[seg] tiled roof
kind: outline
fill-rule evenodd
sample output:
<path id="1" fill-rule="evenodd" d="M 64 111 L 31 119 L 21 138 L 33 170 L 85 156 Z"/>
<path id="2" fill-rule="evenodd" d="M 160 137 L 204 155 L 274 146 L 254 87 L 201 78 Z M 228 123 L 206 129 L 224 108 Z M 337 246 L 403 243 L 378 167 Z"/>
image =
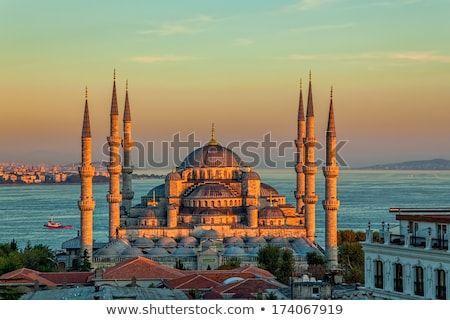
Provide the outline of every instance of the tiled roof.
<path id="1" fill-rule="evenodd" d="M 204 276 L 200 274 L 192 274 L 179 278 L 165 281 L 165 283 L 169 288 L 174 289 L 180 289 L 184 290 L 195 289 L 208 289 L 220 285 L 220 282 L 215 281 L 210 278 Z"/>
<path id="2" fill-rule="evenodd" d="M 168 267 L 163 266 L 158 263 L 144 257 L 139 256 L 139 257 L 132 258 L 121 262 L 111 267 L 107 268 L 102 277 L 104 279 L 114 279 L 119 280 L 126 279 L 130 279 L 134 276 L 138 279 L 170 279 L 177 278 L 181 277 L 185 275 L 182 271 Z"/>
<path id="3" fill-rule="evenodd" d="M 93 275 L 93 272 L 41 272 L 34 270 L 26 268 L 21 268 L 4 274 L 0 276 L 0 284 L 9 285 L 16 285 L 20 284 L 27 285 L 34 285 L 35 281 L 37 281 L 41 284 L 48 286 L 54 287 L 65 284 L 69 285 L 78 284 L 86 284 L 89 282 L 89 278 Z"/>
<path id="4" fill-rule="evenodd" d="M 253 278 L 249 278 L 251 279 L 246 279 L 217 287 L 214 290 L 222 295 L 227 294 L 248 293 L 256 294 L 260 292 L 263 292 L 268 289 L 279 289 L 285 287 L 283 284 L 265 279 Z"/>

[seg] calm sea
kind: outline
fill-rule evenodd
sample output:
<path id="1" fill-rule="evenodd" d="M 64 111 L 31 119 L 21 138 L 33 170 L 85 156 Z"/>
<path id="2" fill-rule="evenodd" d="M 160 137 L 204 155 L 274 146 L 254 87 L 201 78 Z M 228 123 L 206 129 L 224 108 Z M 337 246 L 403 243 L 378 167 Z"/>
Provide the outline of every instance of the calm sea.
<path id="1" fill-rule="evenodd" d="M 375 229 L 380 227 L 382 222 L 388 223 L 392 226 L 396 225 L 395 215 L 387 211 L 391 207 L 450 207 L 450 171 L 379 171 L 341 170 L 338 180 L 338 197 L 342 203 L 338 213 L 338 229 L 365 230 L 369 221 Z M 76 236 L 80 224 L 79 211 L 77 204 L 80 194 L 80 186 L 59 184 L 53 185 L 40 185 L 0 186 L 0 243 L 8 243 L 14 238 L 21 249 L 29 242 L 33 245 L 38 244 L 48 245 L 51 249 L 60 249 L 62 242 Z M 93 189 L 96 206 L 94 213 L 94 239 L 99 242 L 107 242 L 108 226 L 108 204 L 105 199 L 109 188 L 108 184 L 96 184 Z M 295 173 L 285 170 L 257 170 L 263 182 L 270 184 L 287 197 L 287 202 L 295 205 L 294 192 L 296 182 Z M 316 180 L 316 191 L 319 196 L 319 201 L 316 208 L 316 237 L 319 244 L 323 245 L 324 237 L 324 213 L 321 203 L 324 193 L 324 178 L 319 170 Z M 142 196 L 155 186 L 165 182 L 161 179 L 133 180 L 135 196 L 133 204 L 139 203 Z M 50 215 L 64 224 L 73 225 L 74 229 L 56 229 L 50 230 L 43 227 Z"/>

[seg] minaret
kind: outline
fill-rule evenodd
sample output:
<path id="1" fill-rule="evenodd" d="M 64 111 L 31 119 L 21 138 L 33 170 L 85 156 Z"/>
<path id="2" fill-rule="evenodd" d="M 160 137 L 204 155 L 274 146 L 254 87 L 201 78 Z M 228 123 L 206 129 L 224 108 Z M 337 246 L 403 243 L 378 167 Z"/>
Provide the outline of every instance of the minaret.
<path id="1" fill-rule="evenodd" d="M 336 164 L 336 137 L 335 122 L 333 106 L 333 89 L 331 88 L 330 102 L 328 124 L 326 135 L 326 165 L 323 169 L 323 173 L 325 177 L 325 200 L 322 201 L 323 207 L 325 211 L 325 253 L 327 261 L 327 268 L 331 269 L 338 267 L 337 228 L 337 211 L 340 205 L 340 202 L 337 198 L 337 179 L 339 172 L 339 168 Z"/>
<path id="2" fill-rule="evenodd" d="M 296 167 L 295 168 L 297 175 L 297 188 L 295 192 L 296 204 L 296 211 L 299 213 L 303 213 L 304 206 L 303 197 L 305 193 L 305 176 L 303 172 L 303 169 L 305 158 L 304 146 L 303 141 L 305 137 L 305 114 L 303 105 L 302 88 L 302 83 L 300 79 L 300 90 L 298 112 L 298 125 L 297 138 L 295 141 L 297 149 Z"/>
<path id="3" fill-rule="evenodd" d="M 81 255 L 83 256 L 84 252 L 87 251 L 87 255 L 92 263 L 93 247 L 93 212 L 96 203 L 93 199 L 92 186 L 92 179 L 94 175 L 95 169 L 92 165 L 92 139 L 90 125 L 87 88 L 86 87 L 85 100 L 85 104 L 83 125 L 81 138 L 82 146 L 82 161 L 81 165 L 78 169 L 81 180 L 81 189 L 80 200 L 78 201 L 78 205 L 80 212 L 80 223 L 81 235 L 80 243 Z"/>
<path id="4" fill-rule="evenodd" d="M 129 213 L 134 195 L 134 193 L 132 190 L 132 173 L 134 168 L 131 164 L 130 156 L 131 150 L 133 146 L 133 141 L 131 135 L 131 117 L 128 94 L 128 80 L 126 86 L 126 93 L 124 110 L 123 121 L 123 133 L 124 137 L 123 142 L 123 156 L 122 179 L 122 204 L 125 209 L 127 213 Z"/>
<path id="5" fill-rule="evenodd" d="M 311 242 L 315 242 L 315 206 L 318 200 L 315 190 L 315 176 L 317 172 L 317 168 L 315 164 L 315 153 L 316 139 L 314 135 L 314 115 L 311 80 L 311 71 L 309 77 L 309 86 L 307 107 L 306 116 L 306 134 L 304 139 L 305 151 L 305 164 L 303 167 L 303 172 L 305 176 L 305 194 L 303 199 L 305 207 L 305 218 L 306 236 Z"/>
<path id="6" fill-rule="evenodd" d="M 110 157 L 110 161 L 107 168 L 110 176 L 109 188 L 109 192 L 107 196 L 107 200 L 109 204 L 109 239 L 111 240 L 117 238 L 120 225 L 120 203 L 122 199 L 120 191 L 120 178 L 119 176 L 122 170 L 120 162 L 120 153 L 119 149 L 121 144 L 121 138 L 119 135 L 119 130 L 118 117 L 119 119 L 116 91 L 116 73 L 114 70 L 114 77 L 112 97 L 110 116 L 110 136 L 107 138 L 109 146 Z"/>

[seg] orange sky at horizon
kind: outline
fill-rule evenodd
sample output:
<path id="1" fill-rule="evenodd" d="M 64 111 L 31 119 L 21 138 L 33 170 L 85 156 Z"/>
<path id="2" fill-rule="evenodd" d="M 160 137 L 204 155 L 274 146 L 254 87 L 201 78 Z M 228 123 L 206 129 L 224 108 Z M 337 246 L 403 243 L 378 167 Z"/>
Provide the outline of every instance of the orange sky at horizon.
<path id="1" fill-rule="evenodd" d="M 117 70 L 117 89 L 120 113 L 123 109 L 126 79 L 129 83 L 133 138 L 143 143 L 169 141 L 179 131 L 182 139 L 193 132 L 203 144 L 209 140 L 211 122 L 215 123 L 217 140 L 225 145 L 231 141 L 261 141 L 268 131 L 277 143 L 295 140 L 299 85 L 301 77 L 305 106 L 309 70 L 312 74 L 317 139 L 324 140 L 330 93 L 332 85 L 338 140 L 348 141 L 341 153 L 351 167 L 391 162 L 450 157 L 448 121 L 450 114 L 450 45 L 443 41 L 450 34 L 450 23 L 444 14 L 450 6 L 446 1 L 403 1 L 370 2 L 362 4 L 355 0 L 258 2 L 258 6 L 247 3 L 229 7 L 202 1 L 178 4 L 185 10 L 176 13 L 166 4 L 138 3 L 123 17 L 123 6 L 114 0 L 106 10 L 103 1 L 88 5 L 86 10 L 49 0 L 45 0 L 38 6 L 30 0 L 26 11 L 15 3 L 2 4 L 1 24 L 5 26 L 0 33 L 5 45 L 1 60 L 4 71 L 0 81 L 1 108 L 0 145 L 0 162 L 65 164 L 80 161 L 80 141 L 84 104 L 84 89 L 88 87 L 91 125 L 94 143 L 94 159 L 102 159 L 101 148 L 109 134 L 109 113 L 114 68 Z"/>

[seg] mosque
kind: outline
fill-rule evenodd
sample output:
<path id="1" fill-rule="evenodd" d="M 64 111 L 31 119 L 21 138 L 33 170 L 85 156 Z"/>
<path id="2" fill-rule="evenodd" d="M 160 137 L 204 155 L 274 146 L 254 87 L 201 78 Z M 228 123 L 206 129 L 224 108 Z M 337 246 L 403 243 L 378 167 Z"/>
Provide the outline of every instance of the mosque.
<path id="1" fill-rule="evenodd" d="M 78 236 L 63 243 L 61 248 L 66 250 L 65 260 L 66 268 L 70 268 L 83 251 L 89 258 L 94 268 L 105 267 L 135 256 L 145 256 L 164 265 L 174 267 L 178 262 L 188 269 L 199 269 L 216 268 L 233 257 L 238 257 L 243 265 L 257 265 L 256 259 L 259 248 L 271 244 L 292 249 L 298 269 L 306 267 L 306 253 L 312 250 L 325 255 L 329 269 L 337 267 L 337 212 L 340 203 L 337 197 L 337 179 L 339 171 L 336 161 L 336 137 L 332 93 L 330 99 L 328 125 L 326 136 L 326 164 L 322 169 L 326 181 L 324 199 L 322 203 L 325 213 L 325 249 L 320 248 L 315 242 L 315 212 L 318 199 L 315 189 L 315 180 L 317 169 L 315 162 L 314 108 L 310 73 L 306 112 L 304 108 L 301 83 L 299 97 L 296 146 L 297 150 L 295 171 L 296 177 L 295 206 L 287 203 L 284 195 L 279 194 L 275 188 L 263 182 L 259 174 L 244 163 L 238 154 L 220 144 L 216 139 L 213 125 L 210 141 L 188 155 L 180 165 L 167 174 L 164 183 L 152 189 L 140 198 L 140 202 L 133 206 L 134 193 L 132 186 L 133 167 L 130 156 L 133 145 L 131 130 L 131 115 L 127 83 L 123 117 L 123 138 L 119 134 L 119 114 L 116 91 L 116 75 L 114 71 L 110 116 L 109 155 L 109 193 L 105 196 L 109 206 L 109 242 L 101 245 L 93 240 L 93 217 L 95 206 L 92 189 L 92 178 L 95 170 L 92 164 L 92 147 L 87 90 L 86 94 L 82 132 L 82 161 L 79 171 L 81 179 L 81 193 L 78 205 L 80 212 L 80 232 Z"/>

